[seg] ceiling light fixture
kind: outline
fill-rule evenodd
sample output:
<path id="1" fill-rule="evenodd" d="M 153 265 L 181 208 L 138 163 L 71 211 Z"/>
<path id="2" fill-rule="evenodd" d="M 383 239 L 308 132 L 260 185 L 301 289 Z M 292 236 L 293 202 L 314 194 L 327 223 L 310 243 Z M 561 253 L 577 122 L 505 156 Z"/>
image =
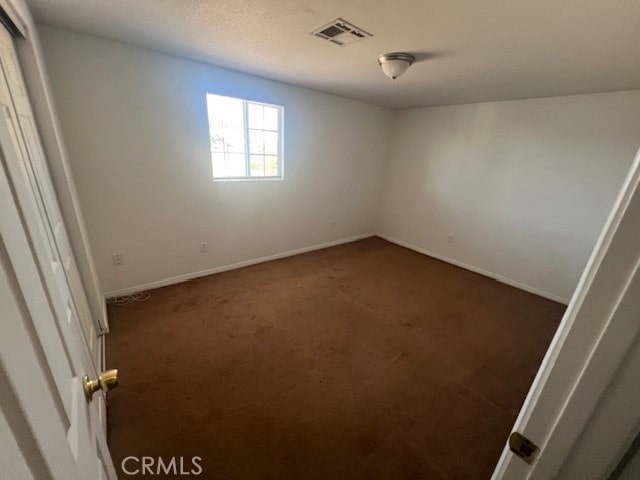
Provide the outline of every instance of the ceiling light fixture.
<path id="1" fill-rule="evenodd" d="M 394 80 L 403 74 L 415 60 L 415 58 L 412 54 L 398 52 L 384 54 L 378 57 L 378 62 L 382 69 L 385 75 Z"/>

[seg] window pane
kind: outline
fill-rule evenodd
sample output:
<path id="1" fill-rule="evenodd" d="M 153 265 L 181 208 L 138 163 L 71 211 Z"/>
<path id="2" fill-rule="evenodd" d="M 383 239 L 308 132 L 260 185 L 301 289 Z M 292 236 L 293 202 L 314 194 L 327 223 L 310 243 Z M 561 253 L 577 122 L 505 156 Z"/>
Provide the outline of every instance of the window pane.
<path id="1" fill-rule="evenodd" d="M 277 156 L 266 156 L 265 159 L 265 176 L 278 176 L 278 160 Z"/>
<path id="2" fill-rule="evenodd" d="M 222 112 L 209 110 L 209 124 L 211 131 L 221 131 L 223 127 L 223 119 Z"/>
<path id="3" fill-rule="evenodd" d="M 263 129 L 264 122 L 263 121 L 263 112 L 264 108 L 262 105 L 250 103 L 247 103 L 248 109 L 248 120 L 249 128 Z"/>
<path id="4" fill-rule="evenodd" d="M 250 154 L 264 154 L 264 132 L 260 130 L 249 130 L 250 144 Z"/>
<path id="5" fill-rule="evenodd" d="M 229 154 L 227 157 L 226 167 L 227 175 L 225 176 L 234 177 L 242 177 L 246 175 L 245 154 Z"/>
<path id="6" fill-rule="evenodd" d="M 219 133 L 211 129 L 210 133 L 210 137 L 211 147 L 212 152 L 224 152 L 224 137 Z"/>
<path id="7" fill-rule="evenodd" d="M 228 176 L 226 173 L 226 168 L 225 155 L 220 153 L 212 153 L 212 159 L 213 173 L 214 177 L 224 177 Z"/>
<path id="8" fill-rule="evenodd" d="M 222 109 L 216 101 L 216 96 L 208 94 L 207 97 L 207 108 L 210 128 L 217 127 L 222 127 L 222 119 L 223 121 Z"/>
<path id="9" fill-rule="evenodd" d="M 224 129 L 224 141 L 226 148 L 226 152 L 237 153 L 245 153 L 245 148 L 244 129 Z"/>
<path id="10" fill-rule="evenodd" d="M 260 155 L 250 155 L 250 176 L 264 176 L 264 156 Z"/>
<path id="11" fill-rule="evenodd" d="M 278 130 L 278 109 L 274 107 L 264 107 L 264 130 Z"/>
<path id="12" fill-rule="evenodd" d="M 264 150 L 266 154 L 277 155 L 278 151 L 278 132 L 272 132 L 264 131 Z"/>
<path id="13" fill-rule="evenodd" d="M 213 169 L 213 176 L 216 178 L 239 177 L 243 177 L 246 175 L 245 170 L 245 163 L 244 154 L 234 154 L 226 155 L 218 153 L 212 153 Z"/>
<path id="14" fill-rule="evenodd" d="M 239 99 L 208 94 L 207 99 L 210 125 L 215 126 L 219 126 L 235 128 L 242 128 L 243 124 L 243 101 Z"/>

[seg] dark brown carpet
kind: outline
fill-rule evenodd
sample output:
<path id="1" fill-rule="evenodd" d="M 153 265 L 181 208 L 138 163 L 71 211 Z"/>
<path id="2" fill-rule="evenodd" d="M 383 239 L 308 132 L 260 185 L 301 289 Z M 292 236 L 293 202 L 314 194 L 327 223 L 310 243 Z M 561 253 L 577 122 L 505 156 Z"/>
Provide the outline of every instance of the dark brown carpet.
<path id="1" fill-rule="evenodd" d="M 107 336 L 107 366 L 120 369 L 121 387 L 109 394 L 109 442 L 117 470 L 126 456 L 184 457 L 187 466 L 192 456 L 202 456 L 202 479 L 489 479 L 520 407 L 563 312 L 564 306 L 375 238 L 223 273 L 152 291 L 148 302 L 109 308 L 112 332 Z"/>

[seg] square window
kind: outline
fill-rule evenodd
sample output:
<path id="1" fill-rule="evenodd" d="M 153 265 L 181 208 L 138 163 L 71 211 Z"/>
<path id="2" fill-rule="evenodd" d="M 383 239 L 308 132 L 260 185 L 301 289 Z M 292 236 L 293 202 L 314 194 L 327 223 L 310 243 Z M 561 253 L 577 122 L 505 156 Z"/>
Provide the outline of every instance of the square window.
<path id="1" fill-rule="evenodd" d="M 206 97 L 208 114 L 213 175 L 214 180 L 219 179 L 234 180 L 269 178 L 282 178 L 282 127 L 283 107 L 217 95 L 208 93 Z"/>

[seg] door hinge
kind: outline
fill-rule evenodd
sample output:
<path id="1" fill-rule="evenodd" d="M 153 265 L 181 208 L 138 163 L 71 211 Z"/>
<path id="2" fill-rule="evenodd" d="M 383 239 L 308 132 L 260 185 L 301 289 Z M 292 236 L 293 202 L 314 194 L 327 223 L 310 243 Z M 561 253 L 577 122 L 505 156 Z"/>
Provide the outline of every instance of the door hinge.
<path id="1" fill-rule="evenodd" d="M 524 460 L 527 464 L 532 464 L 535 456 L 539 449 L 533 442 L 518 432 L 512 432 L 509 438 L 509 447 L 512 452 Z"/>

